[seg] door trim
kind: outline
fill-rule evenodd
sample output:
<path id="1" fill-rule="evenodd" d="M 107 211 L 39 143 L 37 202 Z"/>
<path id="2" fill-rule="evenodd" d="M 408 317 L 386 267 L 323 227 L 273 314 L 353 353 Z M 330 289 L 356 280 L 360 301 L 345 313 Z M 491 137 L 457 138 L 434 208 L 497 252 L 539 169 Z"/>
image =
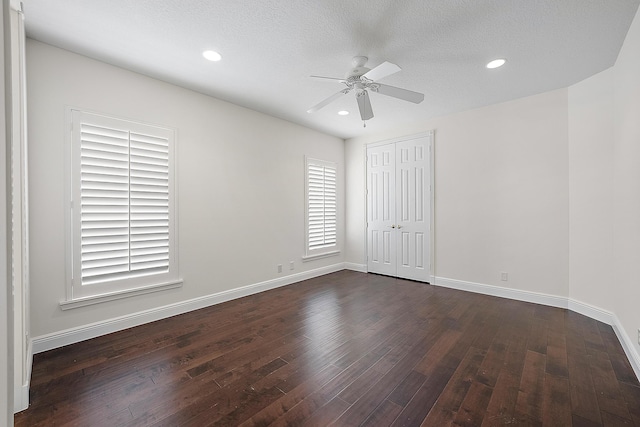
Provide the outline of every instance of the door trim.
<path id="1" fill-rule="evenodd" d="M 434 285 L 435 279 L 435 225 L 435 146 L 434 141 L 435 133 L 434 129 L 429 131 L 374 142 L 365 144 L 364 163 L 365 167 L 364 172 L 365 177 L 364 182 L 365 186 L 364 197 L 364 202 L 365 206 L 364 213 L 364 251 L 365 257 L 364 268 L 368 274 L 368 229 L 367 225 L 368 219 L 368 172 L 367 167 L 368 163 L 367 154 L 369 148 L 415 139 L 428 137 L 429 158 L 430 174 L 429 179 L 430 195 L 429 193 L 430 207 L 430 225 L 429 236 L 430 238 L 429 283 Z"/>

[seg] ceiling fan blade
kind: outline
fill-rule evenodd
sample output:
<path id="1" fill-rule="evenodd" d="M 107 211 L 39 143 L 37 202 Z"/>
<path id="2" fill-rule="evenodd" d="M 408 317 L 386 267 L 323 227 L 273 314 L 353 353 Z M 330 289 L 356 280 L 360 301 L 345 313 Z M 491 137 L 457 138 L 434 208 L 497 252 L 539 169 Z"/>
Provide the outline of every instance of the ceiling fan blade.
<path id="1" fill-rule="evenodd" d="M 311 75 L 310 77 L 315 78 L 325 79 L 336 80 L 342 82 L 346 82 L 346 80 L 342 78 L 337 78 L 322 76 Z"/>
<path id="2" fill-rule="evenodd" d="M 418 104 L 424 100 L 424 94 L 400 88 L 392 86 L 382 84 L 378 84 L 378 88 L 374 90 L 378 93 L 396 98 Z"/>
<path id="3" fill-rule="evenodd" d="M 329 97 L 307 110 L 308 113 L 312 113 L 317 111 L 337 99 L 346 94 L 351 90 L 349 89 L 344 89 Z"/>
<path id="4" fill-rule="evenodd" d="M 369 71 L 362 76 L 372 81 L 376 81 L 400 71 L 402 69 L 397 65 L 386 61 L 374 68 Z"/>
<path id="5" fill-rule="evenodd" d="M 357 100 L 360 113 L 362 120 L 365 121 L 370 119 L 374 117 L 368 93 L 366 90 L 365 90 L 357 94 Z"/>

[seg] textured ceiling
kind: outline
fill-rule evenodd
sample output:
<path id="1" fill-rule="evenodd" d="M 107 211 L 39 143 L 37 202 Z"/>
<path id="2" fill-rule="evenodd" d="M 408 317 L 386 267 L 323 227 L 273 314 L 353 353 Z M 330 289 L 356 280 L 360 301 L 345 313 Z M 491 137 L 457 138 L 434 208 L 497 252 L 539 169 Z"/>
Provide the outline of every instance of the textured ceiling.
<path id="1" fill-rule="evenodd" d="M 252 0 L 24 0 L 27 36 L 41 41 L 344 138 L 385 130 L 405 122 L 412 122 L 568 86 L 613 65 L 640 2 L 639 0 Z M 308 114 L 307 109 L 345 86 L 336 81 L 313 79 L 309 75 L 344 77 L 354 55 L 368 56 L 370 69 L 386 60 L 399 65 L 403 70 L 380 82 L 424 93 L 426 99 L 418 105 L 371 93 L 374 117 L 363 127 L 353 92 L 316 113 Z M 224 59 L 216 64 L 205 60 L 200 53 L 209 48 L 221 53 Z M 506 66 L 492 71 L 483 67 L 489 60 L 501 57 L 508 59 Z M 342 109 L 352 112 L 347 117 L 335 114 Z"/>

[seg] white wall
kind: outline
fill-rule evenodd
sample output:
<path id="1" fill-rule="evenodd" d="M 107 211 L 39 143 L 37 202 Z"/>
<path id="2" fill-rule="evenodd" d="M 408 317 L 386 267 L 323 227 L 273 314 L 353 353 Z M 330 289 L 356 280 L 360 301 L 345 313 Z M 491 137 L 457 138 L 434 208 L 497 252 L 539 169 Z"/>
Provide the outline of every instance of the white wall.
<path id="1" fill-rule="evenodd" d="M 304 247 L 304 155 L 337 162 L 339 174 L 343 174 L 344 144 L 342 140 L 278 119 L 28 39 L 27 53 L 30 206 L 31 288 L 32 336 L 36 337 L 216 293 L 342 262 L 344 255 L 301 263 Z M 65 229 L 64 224 L 65 192 L 65 110 L 68 106 L 176 128 L 178 137 L 179 233 L 179 259 L 184 285 L 178 289 L 64 311 L 57 304 L 65 296 Z M 344 201 L 344 186 L 339 184 L 340 202 Z M 284 264 L 284 273 L 277 274 L 276 264 Z M 295 261 L 295 271 L 288 271 L 289 261 Z"/>
<path id="2" fill-rule="evenodd" d="M 614 122 L 615 130 L 613 192 L 614 206 L 614 277 L 602 289 L 601 294 L 610 293 L 615 295 L 614 310 L 628 336 L 632 338 L 636 351 L 640 353 L 640 346 L 637 339 L 640 326 L 640 54 L 640 11 L 638 11 L 627 36 L 614 68 Z"/>
<path id="3" fill-rule="evenodd" d="M 569 120 L 570 220 L 570 297 L 575 300 L 610 311 L 614 310 L 615 293 L 605 291 L 614 280 L 613 267 L 613 199 L 614 111 L 614 69 L 608 69 L 569 88 Z"/>
<path id="4" fill-rule="evenodd" d="M 637 281 L 640 276 L 640 139 L 640 83 L 640 15 L 636 15 L 614 67 L 570 87 L 569 92 L 570 204 L 571 237 L 570 242 L 570 299 L 612 313 L 616 329 L 622 329 L 625 347 L 635 349 L 635 368 L 640 373 L 640 346 L 636 339 L 640 325 L 640 288 Z"/>
<path id="5" fill-rule="evenodd" d="M 402 128 L 390 133 L 347 140 L 345 151 L 347 175 L 347 262 L 365 264 L 364 235 L 365 143 L 435 129 L 435 276 L 566 297 L 568 293 L 568 171 L 567 128 L 567 90 L 563 89 L 496 105 L 455 114 Z M 509 273 L 509 282 L 500 281 L 500 272 Z"/>

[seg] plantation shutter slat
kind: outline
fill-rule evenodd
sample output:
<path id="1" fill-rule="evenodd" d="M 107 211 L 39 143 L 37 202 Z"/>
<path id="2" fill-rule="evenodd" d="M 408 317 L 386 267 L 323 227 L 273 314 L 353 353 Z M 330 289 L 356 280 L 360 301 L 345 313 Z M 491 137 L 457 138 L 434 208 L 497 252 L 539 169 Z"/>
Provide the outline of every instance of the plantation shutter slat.
<path id="1" fill-rule="evenodd" d="M 169 176 L 169 140 L 165 138 L 83 122 L 80 129 L 80 261 L 81 283 L 85 285 L 168 271 L 170 259 Z"/>
<path id="2" fill-rule="evenodd" d="M 336 168 L 327 164 L 322 164 L 309 161 L 307 166 L 308 212 L 307 210 L 308 224 L 308 250 L 320 249 L 336 245 L 336 239 L 337 233 L 336 226 L 337 222 L 336 201 Z"/>

